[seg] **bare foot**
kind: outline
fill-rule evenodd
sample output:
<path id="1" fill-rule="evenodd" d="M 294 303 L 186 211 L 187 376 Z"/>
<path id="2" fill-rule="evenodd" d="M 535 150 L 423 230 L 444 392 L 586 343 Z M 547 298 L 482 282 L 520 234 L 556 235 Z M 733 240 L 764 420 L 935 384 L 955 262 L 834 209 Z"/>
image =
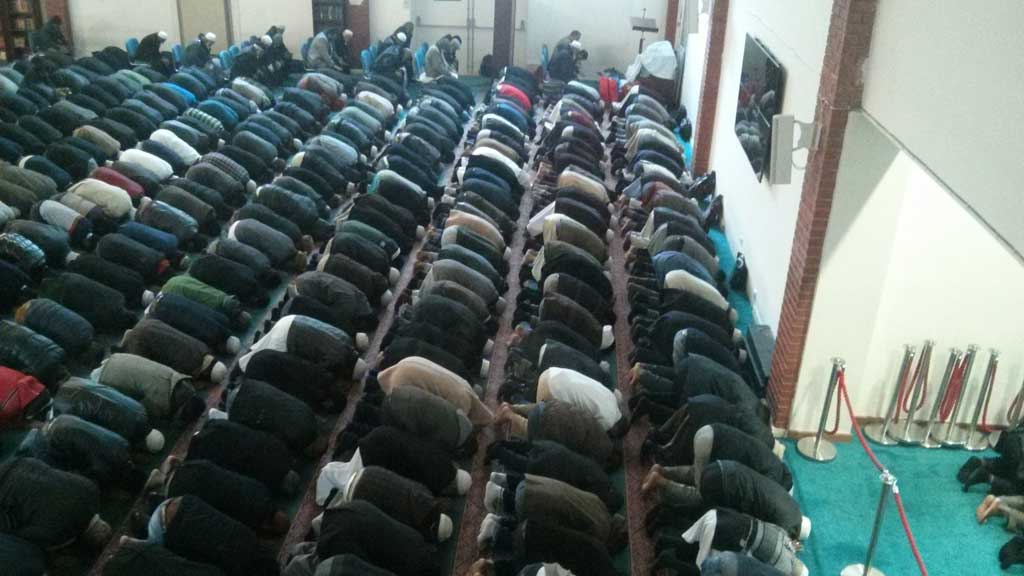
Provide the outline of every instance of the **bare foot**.
<path id="1" fill-rule="evenodd" d="M 649 495 L 656 490 L 658 490 L 667 484 L 667 479 L 662 474 L 662 468 L 657 464 L 652 467 L 642 484 L 641 490 L 644 495 Z"/>
<path id="2" fill-rule="evenodd" d="M 493 565 L 492 561 L 485 559 L 479 559 L 471 566 L 471 576 L 487 576 L 492 573 Z"/>
<path id="3" fill-rule="evenodd" d="M 514 413 L 512 405 L 504 401 L 499 407 L 494 417 L 494 422 L 496 425 L 506 423 L 510 421 L 511 417 Z"/>
<path id="4" fill-rule="evenodd" d="M 979 523 L 985 523 L 989 517 L 997 512 L 1000 504 L 1000 499 L 992 495 L 987 495 L 976 511 L 976 515 Z"/>

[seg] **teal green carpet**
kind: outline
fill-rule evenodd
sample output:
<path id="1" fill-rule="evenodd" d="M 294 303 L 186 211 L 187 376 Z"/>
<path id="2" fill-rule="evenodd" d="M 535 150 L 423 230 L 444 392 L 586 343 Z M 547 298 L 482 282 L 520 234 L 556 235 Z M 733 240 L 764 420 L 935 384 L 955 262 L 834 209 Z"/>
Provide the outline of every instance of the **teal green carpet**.
<path id="1" fill-rule="evenodd" d="M 929 572 L 935 575 L 968 575 L 1001 574 L 997 558 L 999 549 L 1012 535 L 1003 529 L 1005 521 L 997 518 L 979 526 L 974 517 L 975 508 L 984 497 L 986 487 L 978 486 L 964 494 L 954 475 L 970 454 L 962 451 L 898 447 L 883 448 L 871 445 L 880 459 L 897 478 L 911 527 Z M 838 457 L 833 462 L 825 464 L 808 461 L 798 454 L 793 442 L 787 441 L 785 460 L 791 467 L 795 482 L 794 495 L 801 505 L 804 514 L 812 520 L 812 532 L 801 555 L 812 575 L 836 576 L 845 565 L 863 562 L 881 488 L 878 474 L 857 441 L 837 445 Z M 889 502 L 874 564 L 888 576 L 911 576 L 919 573 L 894 505 Z M 1018 568 L 1006 573 L 1022 574 L 1024 570 Z"/>

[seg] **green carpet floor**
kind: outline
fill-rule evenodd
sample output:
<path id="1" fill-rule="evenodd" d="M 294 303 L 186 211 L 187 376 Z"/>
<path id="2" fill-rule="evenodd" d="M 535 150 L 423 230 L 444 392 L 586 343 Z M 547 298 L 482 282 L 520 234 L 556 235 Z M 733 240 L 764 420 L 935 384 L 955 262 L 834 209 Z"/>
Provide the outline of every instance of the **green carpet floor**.
<path id="1" fill-rule="evenodd" d="M 1001 519 L 992 519 L 985 525 L 978 525 L 974 516 L 975 507 L 982 501 L 987 486 L 978 486 L 964 494 L 954 475 L 970 454 L 959 450 L 932 450 L 904 447 L 871 446 L 881 461 L 897 478 L 910 523 L 923 558 L 932 575 L 976 575 L 1001 573 L 997 558 L 999 549 L 1010 537 Z M 835 576 L 845 565 L 863 562 L 881 489 L 878 473 L 856 441 L 837 445 L 838 457 L 831 463 L 814 463 L 797 454 L 794 442 L 787 441 L 785 460 L 791 468 L 794 478 L 794 495 L 812 522 L 812 533 L 801 556 L 812 574 Z M 880 537 L 875 565 L 889 576 L 909 576 L 919 573 L 895 508 L 890 500 Z M 1019 567 L 1006 573 L 1024 573 Z"/>

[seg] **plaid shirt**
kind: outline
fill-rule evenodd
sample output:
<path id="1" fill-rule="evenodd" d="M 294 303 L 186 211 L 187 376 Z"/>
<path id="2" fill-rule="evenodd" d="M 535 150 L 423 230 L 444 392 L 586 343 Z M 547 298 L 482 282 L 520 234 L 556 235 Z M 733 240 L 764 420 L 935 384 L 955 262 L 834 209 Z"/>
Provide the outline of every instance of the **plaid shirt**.
<path id="1" fill-rule="evenodd" d="M 220 136 L 224 136 L 225 129 L 222 123 L 214 117 L 196 108 L 191 108 L 184 113 L 184 115 L 195 120 L 208 128 Z"/>

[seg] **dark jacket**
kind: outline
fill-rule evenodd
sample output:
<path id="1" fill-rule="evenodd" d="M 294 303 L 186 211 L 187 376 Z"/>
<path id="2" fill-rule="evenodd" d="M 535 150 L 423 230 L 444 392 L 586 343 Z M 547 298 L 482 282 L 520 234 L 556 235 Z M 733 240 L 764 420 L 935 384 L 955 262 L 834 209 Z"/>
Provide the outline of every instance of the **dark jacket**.
<path id="1" fill-rule="evenodd" d="M 434 547 L 428 544 L 416 530 L 402 524 L 368 502 L 356 501 L 325 511 L 316 551 L 320 558 L 327 558 L 340 554 L 350 553 L 401 576 L 436 576 L 439 572 Z"/>
<path id="2" fill-rule="evenodd" d="M 454 482 L 457 470 L 449 455 L 438 447 L 405 431 L 391 427 L 383 426 L 375 429 L 359 441 L 359 447 L 364 466 L 381 466 L 423 484 L 435 494 L 441 494 Z"/>
<path id="3" fill-rule="evenodd" d="M 0 321 L 0 364 L 34 376 L 53 391 L 68 374 L 64 364 L 66 357 L 65 351 L 50 339 L 26 327 L 7 321 Z"/>
<path id="4" fill-rule="evenodd" d="M 711 463 L 703 470 L 700 487 L 702 498 L 706 506 L 729 508 L 779 526 L 786 530 L 791 538 L 797 539 L 801 533 L 802 517 L 799 505 L 787 491 L 774 481 L 761 475 L 744 465 L 734 461 L 720 460 Z"/>
<path id="5" fill-rule="evenodd" d="M 53 300 L 76 312 L 92 324 L 98 331 L 111 331 L 126 328 L 134 322 L 134 315 L 126 309 L 124 296 L 116 290 L 81 275 L 73 273 L 63 273 L 43 280 L 40 291 L 41 295 Z"/>
<path id="6" fill-rule="evenodd" d="M 84 477 L 55 469 L 37 459 L 16 457 L 0 463 L 0 508 L 7 512 L 0 517 L 0 532 L 21 538 L 44 549 L 64 544 L 78 537 L 87 527 L 100 508 L 100 494 L 97 485 Z"/>
<path id="7" fill-rule="evenodd" d="M 216 509 L 253 529 L 258 529 L 271 518 L 275 511 L 275 507 L 270 490 L 259 481 L 224 468 L 208 460 L 191 460 L 179 463 L 165 484 L 166 492 L 165 496 L 169 498 L 188 495 L 196 496 Z"/>
<path id="8" fill-rule="evenodd" d="M 261 482 L 272 491 L 281 491 L 282 481 L 291 469 L 292 456 L 287 446 L 277 438 L 267 433 L 254 430 L 240 424 L 225 420 L 209 420 L 193 438 L 188 454 L 188 460 L 209 460 L 225 468 L 253 478 Z"/>
<path id="9" fill-rule="evenodd" d="M 135 576 L 141 574 L 149 576 L 224 576 L 224 572 L 215 566 L 193 561 L 178 555 L 161 545 L 145 542 L 133 541 L 120 546 L 104 565 L 103 576 Z"/>
<path id="10" fill-rule="evenodd" d="M 255 533 L 243 524 L 220 512 L 196 496 L 187 495 L 181 497 L 177 513 L 165 527 L 164 544 L 168 550 L 191 560 L 210 563 L 219 567 L 229 576 L 270 576 L 278 574 L 277 562 L 262 548 Z"/>
<path id="11" fill-rule="evenodd" d="M 41 298 L 26 303 L 15 312 L 15 320 L 36 332 L 54 341 L 70 355 L 78 355 L 89 349 L 95 336 L 93 326 L 80 315 L 56 302 L 47 299 Z"/>
<path id="12" fill-rule="evenodd" d="M 317 417 L 311 408 L 301 400 L 265 382 L 244 378 L 233 383 L 237 388 L 229 407 L 229 420 L 275 436 L 284 442 L 295 452 L 301 452 L 313 443 L 318 433 Z"/>

